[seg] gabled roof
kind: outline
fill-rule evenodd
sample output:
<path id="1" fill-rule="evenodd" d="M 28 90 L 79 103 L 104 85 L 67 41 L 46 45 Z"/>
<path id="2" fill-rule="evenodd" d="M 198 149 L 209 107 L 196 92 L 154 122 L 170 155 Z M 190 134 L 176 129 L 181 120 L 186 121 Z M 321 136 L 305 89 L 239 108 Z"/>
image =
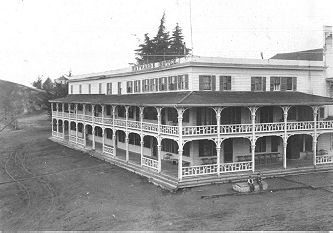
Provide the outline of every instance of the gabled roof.
<path id="1" fill-rule="evenodd" d="M 333 99 L 331 98 L 298 92 L 278 91 L 280 92 L 254 92 L 246 91 L 240 92 L 218 91 L 187 91 L 183 92 L 173 92 L 159 93 L 139 94 L 117 95 L 90 95 L 86 94 L 76 95 L 69 95 L 66 97 L 49 101 L 52 102 L 79 103 L 102 104 L 124 105 L 139 106 L 221 106 L 256 106 L 279 105 L 320 105 L 333 104 Z"/>
<path id="2" fill-rule="evenodd" d="M 270 58 L 271 59 L 290 60 L 299 60 L 318 61 L 323 61 L 323 50 L 321 47 L 320 49 L 316 49 L 310 50 L 301 51 L 286 53 L 279 53 Z"/>

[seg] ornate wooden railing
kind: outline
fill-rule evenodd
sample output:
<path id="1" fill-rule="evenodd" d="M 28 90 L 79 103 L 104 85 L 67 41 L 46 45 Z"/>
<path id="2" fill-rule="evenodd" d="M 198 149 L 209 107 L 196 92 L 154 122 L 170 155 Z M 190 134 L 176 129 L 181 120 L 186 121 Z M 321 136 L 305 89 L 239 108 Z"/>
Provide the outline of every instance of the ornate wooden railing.
<path id="1" fill-rule="evenodd" d="M 104 153 L 110 154 L 112 157 L 114 154 L 114 150 L 113 146 L 110 146 L 104 145 L 103 152 L 104 150 Z"/>
<path id="2" fill-rule="evenodd" d="M 114 122 L 115 126 L 122 127 L 126 127 L 126 120 L 119 119 L 115 119 Z"/>
<path id="3" fill-rule="evenodd" d="M 223 134 L 243 133 L 251 133 L 252 131 L 252 125 L 250 124 L 231 124 L 227 125 L 221 125 L 221 131 L 219 131 Z"/>
<path id="4" fill-rule="evenodd" d="M 316 125 L 318 130 L 323 129 L 333 129 L 333 121 L 318 121 Z"/>
<path id="5" fill-rule="evenodd" d="M 316 164 L 324 164 L 333 163 L 333 156 L 331 155 L 319 155 L 321 156 L 316 156 Z"/>
<path id="6" fill-rule="evenodd" d="M 79 137 L 77 139 L 77 144 L 84 146 L 85 144 L 84 139 Z"/>
<path id="7" fill-rule="evenodd" d="M 69 113 L 69 115 L 71 119 L 75 119 L 76 118 L 76 114 L 74 113 Z"/>
<path id="8" fill-rule="evenodd" d="M 141 123 L 137 121 L 130 121 L 129 119 L 128 124 L 128 128 L 136 129 L 140 129 L 141 127 Z"/>
<path id="9" fill-rule="evenodd" d="M 179 129 L 178 131 L 178 126 L 162 125 L 161 126 L 161 133 L 165 134 L 178 135 Z"/>
<path id="10" fill-rule="evenodd" d="M 222 173 L 231 172 L 248 171 L 252 170 L 252 165 L 253 167 L 252 161 L 245 161 L 243 162 L 225 163 L 220 165 L 220 172 Z"/>
<path id="11" fill-rule="evenodd" d="M 183 135 L 207 135 L 216 134 L 217 132 L 217 126 L 215 125 L 203 125 L 201 126 L 184 126 L 183 129 Z"/>
<path id="12" fill-rule="evenodd" d="M 80 114 L 78 114 L 77 117 L 77 119 L 82 121 L 84 119 L 84 115 Z"/>
<path id="13" fill-rule="evenodd" d="M 142 166 L 145 166 L 154 170 L 158 171 L 158 161 L 156 160 L 145 157 L 142 157 L 141 162 Z"/>
<path id="14" fill-rule="evenodd" d="M 94 117 L 94 122 L 97 123 L 102 124 L 102 117 Z"/>
<path id="15" fill-rule="evenodd" d="M 274 123 L 263 123 L 255 124 L 255 131 L 258 132 L 273 132 L 284 131 L 285 126 L 284 122 L 276 122 Z"/>
<path id="16" fill-rule="evenodd" d="M 209 165 L 201 165 L 197 166 L 183 167 L 182 169 L 182 173 L 183 177 L 196 176 L 202 175 L 217 174 L 217 164 L 211 164 Z"/>
<path id="17" fill-rule="evenodd" d="M 88 122 L 92 122 L 92 116 L 86 115 L 84 116 L 84 120 Z"/>
<path id="18" fill-rule="evenodd" d="M 153 132 L 157 132 L 158 130 L 158 125 L 153 123 L 145 122 L 143 122 L 142 126 L 143 130 Z"/>
<path id="19" fill-rule="evenodd" d="M 52 131 L 52 136 L 54 137 L 58 137 L 58 132 L 54 131 Z"/>
<path id="20" fill-rule="evenodd" d="M 69 142 L 76 143 L 76 136 L 72 135 L 69 135 Z"/>
<path id="21" fill-rule="evenodd" d="M 104 117 L 104 124 L 108 125 L 112 125 L 113 123 L 113 122 L 112 118 L 106 117 Z"/>
<path id="22" fill-rule="evenodd" d="M 290 131 L 306 130 L 310 130 L 314 129 L 314 121 L 303 121 L 299 122 L 287 122 L 287 130 Z"/>

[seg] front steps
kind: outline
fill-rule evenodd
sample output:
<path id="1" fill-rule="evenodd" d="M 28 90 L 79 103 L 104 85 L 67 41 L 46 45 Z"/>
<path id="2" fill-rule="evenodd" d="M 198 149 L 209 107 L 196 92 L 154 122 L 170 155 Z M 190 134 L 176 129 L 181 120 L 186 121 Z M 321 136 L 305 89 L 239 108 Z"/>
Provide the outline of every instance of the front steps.
<path id="1" fill-rule="evenodd" d="M 132 162 L 127 162 L 119 158 L 115 157 L 90 149 L 85 148 L 82 146 L 64 141 L 60 138 L 50 137 L 50 140 L 58 143 L 70 148 L 91 154 L 90 155 L 135 173 L 148 178 L 148 181 L 167 190 L 174 191 L 178 189 L 194 187 L 213 184 L 237 182 L 246 181 L 249 176 L 256 176 L 260 172 L 262 178 L 270 178 L 311 173 L 333 171 L 333 164 L 321 165 L 297 168 L 280 169 L 270 170 L 258 170 L 253 173 L 252 171 L 227 173 L 223 174 L 219 177 L 216 175 L 205 175 L 193 177 L 186 177 L 181 181 L 174 177 L 161 173 L 156 172 Z"/>

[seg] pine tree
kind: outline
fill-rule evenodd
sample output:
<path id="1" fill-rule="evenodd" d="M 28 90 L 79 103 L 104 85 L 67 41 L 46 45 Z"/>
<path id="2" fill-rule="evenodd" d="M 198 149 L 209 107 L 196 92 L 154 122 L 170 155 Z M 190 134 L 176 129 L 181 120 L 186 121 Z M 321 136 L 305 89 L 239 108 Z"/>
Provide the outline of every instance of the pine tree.
<path id="1" fill-rule="evenodd" d="M 189 54 L 190 50 L 191 49 L 186 48 L 186 45 L 184 41 L 184 36 L 183 36 L 181 27 L 177 24 L 174 30 L 173 30 L 171 39 L 170 44 L 170 54 L 175 55 L 171 58 L 173 58 L 183 57 Z"/>
<path id="2" fill-rule="evenodd" d="M 136 59 L 138 63 L 138 64 L 149 63 L 153 62 L 153 60 L 151 56 L 150 55 L 154 54 L 153 49 L 153 43 L 151 39 L 149 37 L 147 32 L 144 36 L 145 36 L 144 43 L 139 45 L 139 49 L 137 49 L 135 50 L 137 55 Z"/>
<path id="3" fill-rule="evenodd" d="M 170 55 L 169 46 L 170 48 L 170 43 L 169 32 L 166 31 L 165 26 L 165 11 L 160 21 L 160 23 L 157 34 L 154 38 L 153 41 L 153 61 L 156 62 L 162 61 L 164 60 L 168 60 L 167 56 Z"/>
<path id="4" fill-rule="evenodd" d="M 42 80 L 40 76 L 39 75 L 37 81 L 34 81 L 32 84 L 32 86 L 37 88 L 38 89 L 42 89 Z"/>

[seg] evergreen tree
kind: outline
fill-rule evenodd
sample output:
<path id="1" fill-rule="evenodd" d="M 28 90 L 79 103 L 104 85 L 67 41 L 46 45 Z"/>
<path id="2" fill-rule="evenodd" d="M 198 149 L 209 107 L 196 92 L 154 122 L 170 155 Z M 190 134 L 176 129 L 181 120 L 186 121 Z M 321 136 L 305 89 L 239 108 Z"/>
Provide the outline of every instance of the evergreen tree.
<path id="1" fill-rule="evenodd" d="M 147 32 L 144 36 L 145 36 L 144 43 L 139 45 L 139 49 L 135 50 L 137 55 L 136 59 L 139 64 L 148 63 L 154 62 L 153 61 L 152 56 L 149 56 L 155 53 L 153 51 L 153 46 L 154 46 L 152 41 L 149 37 Z"/>
<path id="2" fill-rule="evenodd" d="M 42 89 L 48 92 L 52 92 L 54 91 L 53 88 L 54 90 L 54 85 L 51 79 L 49 77 L 43 82 L 42 87 Z"/>
<path id="3" fill-rule="evenodd" d="M 39 75 L 37 81 L 34 81 L 32 84 L 32 86 L 37 88 L 38 89 L 42 89 L 42 80 L 40 76 Z"/>
<path id="4" fill-rule="evenodd" d="M 169 46 L 170 48 L 170 43 L 169 32 L 166 31 L 165 26 L 165 11 L 160 21 L 160 23 L 157 34 L 154 38 L 153 41 L 153 51 L 154 59 L 153 57 L 154 62 L 158 62 L 164 60 L 168 60 L 168 55 L 170 55 Z"/>
<path id="5" fill-rule="evenodd" d="M 175 55 L 171 58 L 174 58 L 183 57 L 189 54 L 190 50 L 191 49 L 186 48 L 186 45 L 184 41 L 184 37 L 182 33 L 182 30 L 178 24 L 177 22 L 177 24 L 174 30 L 173 30 L 171 39 L 170 44 L 170 54 Z"/>

